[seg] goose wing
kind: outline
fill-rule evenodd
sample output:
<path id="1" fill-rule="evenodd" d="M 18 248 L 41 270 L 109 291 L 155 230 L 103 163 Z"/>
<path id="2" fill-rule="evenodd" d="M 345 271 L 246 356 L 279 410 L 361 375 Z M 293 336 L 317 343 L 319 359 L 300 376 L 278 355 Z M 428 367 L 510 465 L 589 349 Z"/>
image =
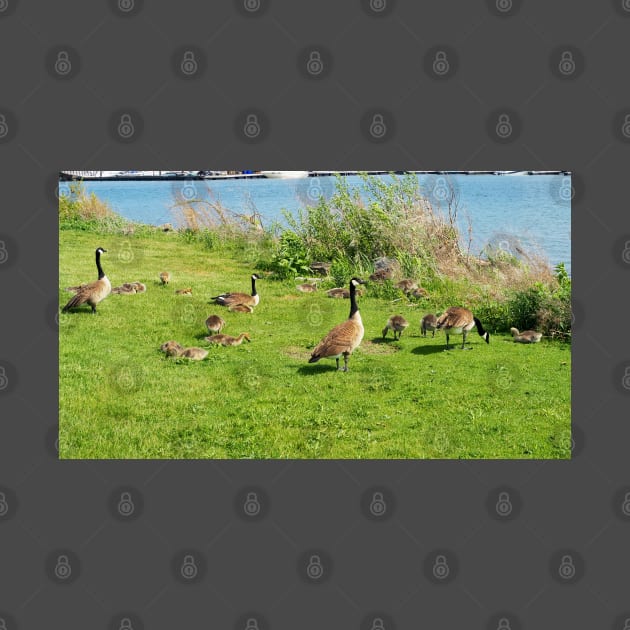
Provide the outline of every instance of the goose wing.
<path id="1" fill-rule="evenodd" d="M 363 327 L 356 322 L 349 319 L 333 328 L 319 343 L 312 352 L 310 362 L 315 362 L 321 358 L 337 356 L 345 352 L 352 352 L 360 343 L 363 337 L 364 332 Z"/>

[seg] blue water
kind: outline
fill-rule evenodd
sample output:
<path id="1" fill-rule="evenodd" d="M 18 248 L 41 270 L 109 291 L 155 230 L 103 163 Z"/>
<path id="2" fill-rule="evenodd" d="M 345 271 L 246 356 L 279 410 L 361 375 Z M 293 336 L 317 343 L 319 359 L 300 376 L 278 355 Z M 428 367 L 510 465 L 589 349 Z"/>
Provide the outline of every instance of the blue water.
<path id="1" fill-rule="evenodd" d="M 431 201 L 433 206 L 445 211 L 444 192 L 450 189 L 457 193 L 459 209 L 458 219 L 464 250 L 469 248 L 469 220 L 472 226 L 471 253 L 477 255 L 489 243 L 510 252 L 517 251 L 521 245 L 526 251 L 534 251 L 546 257 L 550 264 L 565 263 L 569 273 L 571 268 L 571 227 L 570 178 L 561 175 L 501 176 L 484 174 L 466 175 L 457 174 L 445 176 L 418 174 L 421 190 Z M 306 204 L 314 204 L 321 194 L 328 198 L 334 190 L 334 177 L 310 177 L 296 180 L 270 179 L 248 179 L 181 181 L 104 181 L 85 182 L 86 189 L 108 203 L 117 212 L 128 219 L 155 225 L 178 222 L 173 210 L 178 199 L 203 199 L 216 201 L 233 212 L 250 214 L 254 208 L 260 213 L 264 225 L 283 220 L 282 209 L 293 213 Z M 351 185 L 363 189 L 362 180 L 357 176 L 347 176 L 346 180 Z M 60 193 L 67 191 L 67 184 L 60 182 Z M 373 175 L 378 178 L 390 179 L 390 175 Z"/>

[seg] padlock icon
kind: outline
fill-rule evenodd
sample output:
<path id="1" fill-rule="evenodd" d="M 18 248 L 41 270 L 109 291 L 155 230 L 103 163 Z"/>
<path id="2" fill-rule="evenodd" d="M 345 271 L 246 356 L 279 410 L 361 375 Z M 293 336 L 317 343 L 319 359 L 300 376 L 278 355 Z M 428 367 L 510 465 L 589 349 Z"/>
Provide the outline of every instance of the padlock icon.
<path id="1" fill-rule="evenodd" d="M 630 491 L 625 494 L 624 500 L 621 507 L 622 511 L 625 516 L 630 517 Z"/>
<path id="2" fill-rule="evenodd" d="M 120 623 L 119 630 L 133 630 L 133 625 L 132 627 L 131 619 L 127 617 L 123 617 L 125 618 L 122 618 Z"/>
<path id="3" fill-rule="evenodd" d="M 323 321 L 323 317 L 320 305 L 315 302 L 311 304 L 307 318 L 308 324 L 314 327 L 317 327 L 321 325 Z"/>
<path id="4" fill-rule="evenodd" d="M 496 511 L 499 516 L 506 517 L 510 515 L 513 509 L 513 506 L 510 500 L 509 493 L 504 491 L 499 493 L 498 499 L 495 508 Z"/>
<path id="5" fill-rule="evenodd" d="M 129 263 L 133 261 L 134 255 L 129 241 L 124 241 L 118 254 L 118 259 L 123 263 Z"/>
<path id="6" fill-rule="evenodd" d="M 309 563 L 307 567 L 307 573 L 308 577 L 314 580 L 320 579 L 322 576 L 324 571 L 321 562 L 321 558 L 317 555 L 312 555 L 310 558 Z"/>
<path id="7" fill-rule="evenodd" d="M 370 506 L 370 512 L 375 516 L 381 516 L 385 514 L 387 508 L 382 492 L 374 492 Z"/>
<path id="8" fill-rule="evenodd" d="M 7 630 L 6 621 L 3 617 L 0 617 L 0 630 Z M 0 0 L 0 11 L 5 10 L 3 9 L 2 8 L 2 0 Z"/>
<path id="9" fill-rule="evenodd" d="M 383 115 L 381 114 L 374 114 L 369 130 L 371 136 L 378 139 L 384 137 L 387 131 L 387 128 L 384 122 Z"/>
<path id="10" fill-rule="evenodd" d="M 561 74 L 568 76 L 574 73 L 576 68 L 575 62 L 571 51 L 563 51 L 561 55 L 561 59 L 558 67 Z"/>
<path id="11" fill-rule="evenodd" d="M 1 114 L 0 115 L 0 139 L 5 137 L 8 135 L 9 129 L 7 122 L 6 124 L 6 119 L 5 115 Z"/>
<path id="12" fill-rule="evenodd" d="M 192 201 L 196 196 L 196 191 L 195 187 L 191 182 L 187 182 L 182 188 L 181 193 L 183 198 L 187 201 Z"/>
<path id="13" fill-rule="evenodd" d="M 624 263 L 629 264 L 630 264 L 630 241 L 626 241 L 625 244 L 624 248 L 622 252 L 622 259 Z"/>
<path id="14" fill-rule="evenodd" d="M 0 391 L 1 391 L 7 388 L 9 384 L 9 380 L 5 370 L 4 366 L 0 366 Z"/>
<path id="15" fill-rule="evenodd" d="M 432 191 L 432 196 L 439 202 L 443 202 L 447 200 L 449 192 L 446 180 L 444 177 L 437 177 L 435 185 Z"/>
<path id="16" fill-rule="evenodd" d="M 559 192 L 559 196 L 562 201 L 571 201 L 574 195 L 574 190 L 571 184 L 571 177 L 563 177 Z"/>
<path id="17" fill-rule="evenodd" d="M 378 617 L 376 617 L 373 621 L 371 628 L 371 630 L 385 630 L 384 622 L 382 618 Z"/>
<path id="18" fill-rule="evenodd" d="M 69 74 L 72 69 L 72 65 L 70 61 L 68 51 L 61 51 L 57 53 L 57 58 L 55 62 L 54 67 L 56 73 L 61 76 L 65 76 Z"/>
<path id="19" fill-rule="evenodd" d="M 387 0 L 370 0 L 370 8 L 373 12 L 377 12 L 377 13 L 381 12 L 386 9 L 387 4 Z"/>
<path id="20" fill-rule="evenodd" d="M 59 579 L 64 580 L 68 579 L 71 575 L 72 571 L 67 555 L 59 555 L 54 570 L 55 576 Z"/>
<path id="21" fill-rule="evenodd" d="M 259 501 L 258 496 L 256 492 L 249 492 L 247 496 L 243 506 L 244 511 L 247 516 L 256 516 L 260 513 L 261 505 Z"/>
<path id="22" fill-rule="evenodd" d="M 513 5 L 512 0 L 496 0 L 496 4 L 497 10 L 503 13 L 505 13 L 511 10 Z"/>
<path id="23" fill-rule="evenodd" d="M 630 12 L 630 0 L 623 0 L 622 3 L 622 7 L 625 11 Z"/>
<path id="24" fill-rule="evenodd" d="M 135 129 L 129 114 L 122 114 L 120 118 L 119 124 L 117 129 L 118 133 L 121 138 L 127 139 L 133 136 Z"/>
<path id="25" fill-rule="evenodd" d="M 573 561 L 572 557 L 569 555 L 562 556 L 560 565 L 558 570 L 560 577 L 566 580 L 570 580 L 575 576 L 576 570 Z"/>
<path id="26" fill-rule="evenodd" d="M 622 385 L 626 390 L 630 390 L 630 366 L 625 367 L 625 372 L 622 381 Z"/>
<path id="27" fill-rule="evenodd" d="M 626 618 L 624 622 L 624 625 L 623 630 L 630 630 L 630 618 Z M 629 9 L 630 11 L 630 8 Z"/>
<path id="28" fill-rule="evenodd" d="M 630 114 L 627 114 L 624 118 L 624 122 L 622 126 L 622 133 L 626 138 L 630 139 Z"/>
<path id="29" fill-rule="evenodd" d="M 307 70 L 311 75 L 315 76 L 319 75 L 323 71 L 324 67 L 320 52 L 316 51 L 311 51 L 307 63 Z"/>
<path id="30" fill-rule="evenodd" d="M 258 621 L 254 618 L 248 618 L 246 622 L 245 630 L 259 630 L 259 628 Z"/>
<path id="31" fill-rule="evenodd" d="M 244 0 L 244 8 L 249 12 L 254 12 L 260 9 L 260 0 Z"/>
<path id="32" fill-rule="evenodd" d="M 186 555 L 183 560 L 183 562 L 180 571 L 182 576 L 186 579 L 190 580 L 195 578 L 198 574 L 198 568 L 196 564 L 192 555 Z"/>
<path id="33" fill-rule="evenodd" d="M 122 492 L 118 504 L 117 509 L 120 515 L 126 517 L 132 515 L 135 510 L 135 506 L 132 500 L 130 492 Z"/>
<path id="34" fill-rule="evenodd" d="M 259 122 L 257 116 L 254 114 L 247 115 L 245 124 L 243 128 L 244 133 L 247 137 L 252 138 L 256 138 L 260 134 L 261 130 Z"/>
<path id="35" fill-rule="evenodd" d="M 323 195 L 323 190 L 321 185 L 319 181 L 320 177 L 311 177 L 310 180 L 308 189 L 307 194 L 308 199 L 312 202 L 318 202 Z"/>
<path id="36" fill-rule="evenodd" d="M 499 115 L 497 124 L 495 128 L 496 133 L 499 137 L 504 139 L 508 138 L 512 135 L 513 129 L 509 116 L 506 114 Z"/>
<path id="37" fill-rule="evenodd" d="M 497 626 L 497 630 L 511 630 L 511 625 L 508 619 L 504 617 L 503 617 L 499 619 Z"/>
<path id="38" fill-rule="evenodd" d="M 448 577 L 450 570 L 445 555 L 438 555 L 435 560 L 432 571 L 435 578 L 442 580 Z"/>
<path id="39" fill-rule="evenodd" d="M 8 259 L 9 254 L 6 248 L 6 245 L 4 241 L 0 240 L 0 264 L 1 264 L 5 263 Z"/>
<path id="40" fill-rule="evenodd" d="M 121 11 L 125 12 L 129 12 L 134 9 L 135 4 L 135 0 L 118 0 L 118 6 Z"/>
<path id="41" fill-rule="evenodd" d="M 195 58 L 194 52 L 189 50 L 184 52 L 183 59 L 180 65 L 181 70 L 185 75 L 190 76 L 194 75 L 198 69 L 198 63 Z"/>
<path id="42" fill-rule="evenodd" d="M 9 508 L 8 502 L 7 504 L 5 493 L 1 492 L 0 493 L 0 517 L 4 517 L 8 512 Z"/>
<path id="43" fill-rule="evenodd" d="M 441 76 L 445 75 L 449 72 L 450 66 L 449 61 L 448 63 L 446 52 L 440 50 L 435 53 L 433 64 L 433 71 L 436 75 Z"/>

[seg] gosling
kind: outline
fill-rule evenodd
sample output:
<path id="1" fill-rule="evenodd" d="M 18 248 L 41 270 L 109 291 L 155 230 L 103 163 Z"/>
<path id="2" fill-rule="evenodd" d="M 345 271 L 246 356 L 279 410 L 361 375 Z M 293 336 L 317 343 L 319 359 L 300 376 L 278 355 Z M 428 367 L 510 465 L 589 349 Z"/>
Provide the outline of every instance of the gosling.
<path id="1" fill-rule="evenodd" d="M 519 333 L 517 328 L 512 327 L 510 330 L 511 333 L 515 342 L 524 343 L 538 343 L 542 337 L 542 333 L 529 330 Z"/>
<path id="2" fill-rule="evenodd" d="M 215 315 L 212 315 L 207 318 L 205 323 L 208 330 L 211 334 L 219 334 L 223 328 L 226 324 L 225 320 L 219 316 Z"/>
<path id="3" fill-rule="evenodd" d="M 385 327 L 382 332 L 384 340 L 386 336 L 389 329 L 393 330 L 394 340 L 398 339 L 396 335 L 398 332 L 398 338 L 399 340 L 403 331 L 407 328 L 409 324 L 407 320 L 400 315 L 394 315 L 389 318 Z"/>
<path id="4" fill-rule="evenodd" d="M 173 340 L 171 340 L 166 342 L 161 345 L 160 350 L 168 356 L 180 356 L 184 349 L 179 343 Z"/>
<path id="5" fill-rule="evenodd" d="M 237 337 L 235 337 L 223 334 L 218 334 L 206 337 L 205 340 L 212 344 L 216 344 L 224 346 L 236 346 L 241 344 L 245 338 L 249 343 L 251 341 L 249 333 L 242 333 Z"/>

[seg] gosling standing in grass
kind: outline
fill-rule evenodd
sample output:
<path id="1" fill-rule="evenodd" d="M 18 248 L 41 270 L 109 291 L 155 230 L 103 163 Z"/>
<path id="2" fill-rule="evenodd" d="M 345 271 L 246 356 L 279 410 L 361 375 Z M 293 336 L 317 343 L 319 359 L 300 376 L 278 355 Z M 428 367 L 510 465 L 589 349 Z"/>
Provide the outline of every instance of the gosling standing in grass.
<path id="1" fill-rule="evenodd" d="M 435 314 L 426 314 L 421 321 L 421 335 L 426 337 L 427 331 L 432 331 L 432 337 L 434 337 L 437 326 L 437 318 Z"/>
<path id="2" fill-rule="evenodd" d="M 205 324 L 210 334 L 219 334 L 226 323 L 224 319 L 217 315 L 210 315 L 206 320 Z"/>
<path id="3" fill-rule="evenodd" d="M 164 271 L 159 274 L 159 276 L 160 280 L 162 284 L 162 285 L 166 285 L 170 282 L 171 276 L 169 272 L 165 271 Z"/>
<path id="4" fill-rule="evenodd" d="M 514 342 L 525 343 L 538 343 L 542 337 L 542 333 L 530 330 L 524 331 L 519 333 L 517 328 L 512 327 L 510 330 L 513 336 Z"/>
<path id="5" fill-rule="evenodd" d="M 465 349 L 465 342 L 467 334 L 476 325 L 478 334 L 485 339 L 486 343 L 489 343 L 489 333 L 485 331 L 479 319 L 474 316 L 472 312 L 467 309 L 460 307 L 450 307 L 438 318 L 436 328 L 444 330 L 446 334 L 446 349 L 449 350 L 449 336 L 452 334 L 463 334 L 462 349 Z"/>
<path id="6" fill-rule="evenodd" d="M 384 340 L 386 336 L 389 329 L 393 330 L 394 340 L 396 340 L 396 335 L 398 332 L 398 338 L 399 340 L 403 331 L 407 328 L 409 324 L 407 320 L 400 315 L 394 315 L 389 318 L 385 327 L 382 332 Z"/>
<path id="7" fill-rule="evenodd" d="M 350 355 L 360 344 L 364 335 L 364 328 L 356 301 L 356 287 L 360 284 L 366 284 L 363 280 L 353 277 L 350 282 L 349 292 L 351 304 L 349 318 L 344 322 L 334 327 L 319 343 L 312 352 L 309 363 L 314 363 L 323 358 L 335 358 L 337 370 L 348 371 L 348 360 Z M 339 368 L 339 359 L 343 354 L 344 360 L 344 368 Z"/>
<path id="8" fill-rule="evenodd" d="M 111 283 L 103 271 L 100 260 L 101 254 L 108 251 L 100 247 L 95 250 L 96 265 L 98 274 L 98 279 L 94 282 L 78 286 L 75 294 L 62 309 L 62 312 L 67 312 L 70 308 L 74 308 L 82 305 L 86 303 L 90 305 L 92 309 L 92 313 L 96 315 L 96 306 L 111 293 Z"/>

